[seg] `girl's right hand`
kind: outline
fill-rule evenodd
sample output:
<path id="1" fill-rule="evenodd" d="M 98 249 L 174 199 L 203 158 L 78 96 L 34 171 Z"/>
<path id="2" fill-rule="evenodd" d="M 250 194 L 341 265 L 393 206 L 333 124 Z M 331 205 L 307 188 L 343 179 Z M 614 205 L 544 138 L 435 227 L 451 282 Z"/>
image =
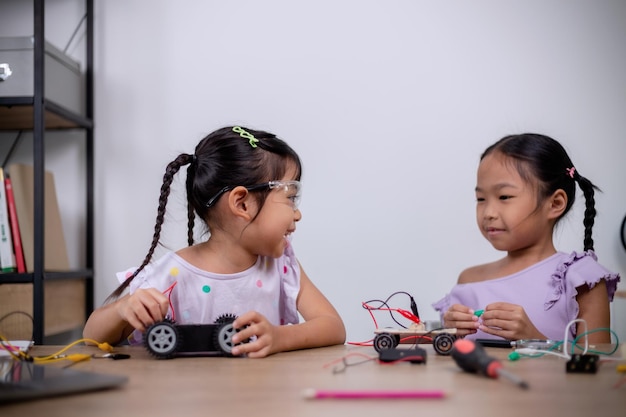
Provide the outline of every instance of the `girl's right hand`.
<path id="1" fill-rule="evenodd" d="M 456 328 L 458 336 L 462 337 L 467 335 L 476 333 L 479 326 L 478 317 L 474 314 L 474 310 L 466 306 L 459 304 L 454 304 L 443 314 L 443 326 L 446 328 Z"/>
<path id="2" fill-rule="evenodd" d="M 132 294 L 121 299 L 117 306 L 117 312 L 121 318 L 134 328 L 143 332 L 151 325 L 164 319 L 167 313 L 169 306 L 169 300 L 165 295 L 155 288 L 139 289 Z"/>

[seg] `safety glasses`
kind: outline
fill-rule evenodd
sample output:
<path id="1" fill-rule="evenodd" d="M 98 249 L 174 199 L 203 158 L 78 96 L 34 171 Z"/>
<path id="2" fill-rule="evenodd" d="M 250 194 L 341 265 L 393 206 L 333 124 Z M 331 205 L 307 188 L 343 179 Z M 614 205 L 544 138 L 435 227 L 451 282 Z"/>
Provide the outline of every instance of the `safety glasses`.
<path id="1" fill-rule="evenodd" d="M 290 202 L 294 211 L 298 209 L 301 197 L 301 182 L 293 180 L 289 181 L 274 180 L 265 183 L 244 187 L 249 191 L 279 190 L 284 193 L 284 195 Z M 237 186 L 227 186 L 223 188 L 211 198 L 210 198 L 206 204 L 207 207 L 212 207 L 219 199 L 223 194 L 235 188 Z"/>

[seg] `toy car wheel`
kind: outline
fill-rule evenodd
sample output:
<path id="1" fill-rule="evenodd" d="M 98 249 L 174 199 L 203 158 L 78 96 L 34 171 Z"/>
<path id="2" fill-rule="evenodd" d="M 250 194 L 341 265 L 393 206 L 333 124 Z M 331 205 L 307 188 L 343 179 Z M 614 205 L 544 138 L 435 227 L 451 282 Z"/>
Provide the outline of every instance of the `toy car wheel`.
<path id="1" fill-rule="evenodd" d="M 392 335 L 388 333 L 380 333 L 375 336 L 373 345 L 376 351 L 379 352 L 390 349 L 395 348 L 398 344 L 397 339 Z"/>
<path id="2" fill-rule="evenodd" d="M 225 323 L 219 328 L 216 334 L 216 342 L 219 347 L 225 354 L 230 355 L 232 351 L 234 345 L 232 341 L 232 337 L 237 333 L 237 329 L 233 328 L 232 320 L 231 322 Z"/>
<path id="3" fill-rule="evenodd" d="M 154 356 L 161 359 L 173 358 L 178 349 L 180 338 L 177 330 L 174 324 L 168 321 L 164 321 L 151 325 L 144 335 L 144 344 L 149 352 Z"/>
<path id="4" fill-rule="evenodd" d="M 433 347 L 436 352 L 440 355 L 450 355 L 453 345 L 455 338 L 454 336 L 448 333 L 441 333 L 436 335 L 433 341 Z"/>
<path id="5" fill-rule="evenodd" d="M 217 324 L 232 323 L 237 317 L 236 315 L 230 314 L 223 314 L 216 319 L 214 323 Z"/>

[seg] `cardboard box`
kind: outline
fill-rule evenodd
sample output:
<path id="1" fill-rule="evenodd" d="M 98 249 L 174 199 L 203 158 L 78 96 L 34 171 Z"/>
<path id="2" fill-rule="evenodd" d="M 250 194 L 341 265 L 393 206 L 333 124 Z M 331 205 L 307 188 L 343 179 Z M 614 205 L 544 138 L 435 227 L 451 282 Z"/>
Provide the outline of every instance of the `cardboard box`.
<path id="1" fill-rule="evenodd" d="M 68 110 L 84 116 L 84 79 L 80 70 L 80 64 L 46 41 L 44 49 L 44 78 L 45 98 L 50 100 L 64 107 Z M 0 63 L 3 67 L 4 81 L 0 81 L 0 97 L 34 96 L 34 37 L 0 37 Z"/>
<path id="2" fill-rule="evenodd" d="M 44 336 L 54 335 L 83 327 L 85 323 L 85 280 L 55 280 L 44 283 Z M 11 340 L 31 340 L 33 331 L 32 317 L 33 313 L 33 284 L 1 284 L 0 289 L 0 317 L 5 317 L 0 324 L 0 334 Z"/>

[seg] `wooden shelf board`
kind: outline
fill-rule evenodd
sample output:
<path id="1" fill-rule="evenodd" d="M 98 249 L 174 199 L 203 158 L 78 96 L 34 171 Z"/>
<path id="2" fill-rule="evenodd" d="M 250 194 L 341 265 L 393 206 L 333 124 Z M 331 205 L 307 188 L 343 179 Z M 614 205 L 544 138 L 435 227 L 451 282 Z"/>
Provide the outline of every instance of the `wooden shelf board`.
<path id="1" fill-rule="evenodd" d="M 33 106 L 20 106 L 7 107 L 5 106 L 0 107 L 0 130 L 31 130 L 33 127 Z M 49 110 L 45 111 L 45 129 L 64 129 L 79 128 L 80 126 L 73 121 L 68 120 L 61 116 Z"/>

